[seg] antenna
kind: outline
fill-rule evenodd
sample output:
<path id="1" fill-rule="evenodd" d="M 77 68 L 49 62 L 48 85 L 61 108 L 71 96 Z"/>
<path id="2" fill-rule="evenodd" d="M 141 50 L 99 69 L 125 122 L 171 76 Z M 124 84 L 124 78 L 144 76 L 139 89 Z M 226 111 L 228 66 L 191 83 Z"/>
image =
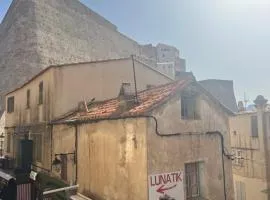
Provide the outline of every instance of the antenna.
<path id="1" fill-rule="evenodd" d="M 244 94 L 244 107 L 246 111 L 247 107 L 247 103 L 249 102 L 249 100 L 247 96 L 245 91 Z"/>

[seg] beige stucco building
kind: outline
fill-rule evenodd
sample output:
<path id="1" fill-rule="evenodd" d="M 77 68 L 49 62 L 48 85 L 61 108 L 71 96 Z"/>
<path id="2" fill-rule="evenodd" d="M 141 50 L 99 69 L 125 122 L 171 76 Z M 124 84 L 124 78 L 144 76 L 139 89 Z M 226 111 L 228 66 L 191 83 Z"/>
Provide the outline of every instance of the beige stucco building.
<path id="1" fill-rule="evenodd" d="M 270 132 L 270 113 L 266 109 L 266 105 L 267 101 L 262 96 L 258 96 L 255 102 L 257 108 L 253 111 L 247 111 L 243 110 L 236 115 L 230 118 L 230 130 L 232 150 L 233 160 L 233 174 L 236 200 L 254 200 L 252 199 L 268 200 L 269 198 L 267 191 L 269 188 L 269 166 L 270 162 L 269 157 L 269 138 L 268 136 Z"/>
<path id="2" fill-rule="evenodd" d="M 137 96 L 130 92 L 130 85 L 123 84 L 119 94 L 116 98 L 90 104 L 84 107 L 79 106 L 80 110 L 69 114 L 65 117 L 52 122 L 53 129 L 52 136 L 52 155 L 75 152 L 76 157 L 72 154 L 66 157 L 56 156 L 55 159 L 63 160 L 60 172 L 53 172 L 69 182 L 77 182 L 80 186 L 80 192 L 94 199 L 128 200 L 155 200 L 159 198 L 150 194 L 152 183 L 149 179 L 151 175 L 180 171 L 184 174 L 182 178 L 183 190 L 176 193 L 175 199 L 195 199 L 202 198 L 214 200 L 234 199 L 231 162 L 224 151 L 226 149 L 230 150 L 230 144 L 228 118 L 232 113 L 198 84 L 191 75 L 184 76 L 178 81 L 139 92 Z M 222 149 L 221 136 L 215 132 L 220 131 L 224 138 L 224 149 Z M 163 193 L 171 195 L 170 190 Z M 175 187 L 170 184 L 166 187 Z M 162 192 L 156 195 L 162 196 Z M 215 133 L 206 133 L 210 131 Z"/>
<path id="3" fill-rule="evenodd" d="M 78 102 L 83 101 L 88 102 L 92 100 L 98 101 L 111 98 L 117 96 L 122 83 L 131 83 L 133 92 L 135 87 L 135 81 L 137 90 L 141 90 L 145 89 L 150 85 L 156 85 L 171 82 L 172 78 L 137 60 L 129 58 L 109 60 L 64 65 L 52 66 L 49 67 L 18 88 L 10 92 L 6 96 L 6 110 L 7 110 L 5 122 L 6 131 L 6 145 L 7 155 L 17 158 L 18 141 L 26 134 L 34 141 L 34 160 L 37 164 L 46 168 L 50 169 L 51 165 L 50 142 L 50 126 L 47 125 L 50 121 L 77 108 Z"/>

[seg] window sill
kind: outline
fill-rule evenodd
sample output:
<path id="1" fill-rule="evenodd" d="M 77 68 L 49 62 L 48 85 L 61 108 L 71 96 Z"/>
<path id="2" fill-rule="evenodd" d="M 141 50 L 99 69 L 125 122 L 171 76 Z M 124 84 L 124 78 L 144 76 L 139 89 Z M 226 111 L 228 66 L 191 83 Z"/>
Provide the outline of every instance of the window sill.
<path id="1" fill-rule="evenodd" d="M 200 118 L 181 118 L 181 120 L 186 121 L 200 121 L 202 119 Z"/>

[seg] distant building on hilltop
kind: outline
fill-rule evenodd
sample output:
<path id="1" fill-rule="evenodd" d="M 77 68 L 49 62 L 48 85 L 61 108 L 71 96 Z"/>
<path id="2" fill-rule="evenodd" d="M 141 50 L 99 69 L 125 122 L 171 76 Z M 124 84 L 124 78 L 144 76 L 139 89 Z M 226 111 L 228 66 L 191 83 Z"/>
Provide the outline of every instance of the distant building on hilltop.
<path id="1" fill-rule="evenodd" d="M 234 91 L 233 81 L 227 80 L 209 79 L 207 80 L 198 81 L 202 86 L 216 98 L 225 106 L 231 110 L 236 113 L 238 112 L 238 108 L 235 96 Z"/>

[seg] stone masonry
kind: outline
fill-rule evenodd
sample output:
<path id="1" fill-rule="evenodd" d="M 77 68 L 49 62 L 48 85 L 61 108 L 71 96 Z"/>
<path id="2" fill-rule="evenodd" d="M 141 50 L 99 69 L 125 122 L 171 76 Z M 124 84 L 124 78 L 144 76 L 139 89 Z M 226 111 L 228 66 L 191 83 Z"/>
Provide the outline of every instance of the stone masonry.
<path id="1" fill-rule="evenodd" d="M 144 48 L 135 41 L 117 31 L 117 27 L 81 3 L 77 0 L 13 0 L 13 1 L 4 19 L 0 26 L 0 97 L 1 105 L 3 105 L 3 94 L 7 91 L 21 84 L 31 77 L 50 65 L 62 64 L 66 63 L 85 62 L 95 60 L 100 60 L 112 58 L 127 57 L 133 54 L 151 59 L 154 57 L 143 50 Z"/>

